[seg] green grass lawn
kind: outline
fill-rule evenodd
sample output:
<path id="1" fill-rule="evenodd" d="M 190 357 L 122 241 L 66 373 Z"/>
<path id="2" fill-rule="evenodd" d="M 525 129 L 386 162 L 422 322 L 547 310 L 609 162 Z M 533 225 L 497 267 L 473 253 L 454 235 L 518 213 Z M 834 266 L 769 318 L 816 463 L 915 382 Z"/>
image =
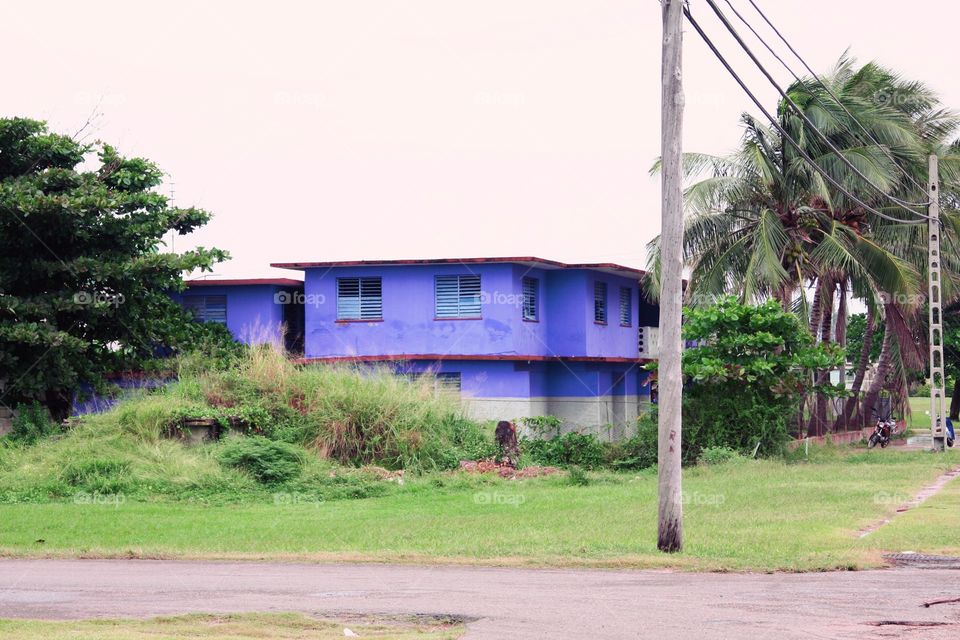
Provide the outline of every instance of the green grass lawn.
<path id="1" fill-rule="evenodd" d="M 166 640 L 204 639 L 245 640 L 272 638 L 283 640 L 331 640 L 344 637 L 344 627 L 348 628 L 362 637 L 387 638 L 394 640 L 445 640 L 459 637 L 465 629 L 458 625 L 393 622 L 346 622 L 320 620 L 299 614 L 230 614 L 226 615 L 191 615 L 155 618 L 147 620 L 112 620 L 48 621 L 0 619 L 0 636 L 7 640 L 149 640 L 159 638 Z"/>
<path id="2" fill-rule="evenodd" d="M 912 397 L 908 399 L 912 414 L 906 417 L 907 429 L 925 430 L 929 431 L 931 424 L 929 412 L 930 408 L 930 401 L 929 397 Z"/>
<path id="3" fill-rule="evenodd" d="M 748 461 L 736 464 L 686 469 L 684 478 L 686 547 L 684 553 L 667 556 L 656 552 L 656 473 L 593 474 L 589 486 L 574 486 L 563 476 L 521 481 L 479 480 L 456 474 L 436 475 L 408 483 L 392 494 L 375 498 L 321 502 L 300 501 L 296 495 L 284 495 L 274 502 L 211 506 L 196 502 L 139 502 L 134 500 L 81 504 L 71 502 L 0 505 L 0 554 L 23 556 L 104 556 L 466 562 L 490 564 L 617 566 L 731 570 L 805 570 L 866 567 L 882 565 L 881 552 L 909 550 L 960 553 L 960 481 L 921 508 L 901 516 L 864 540 L 857 537 L 857 530 L 894 513 L 897 505 L 960 460 L 954 450 L 941 457 L 921 452 L 882 451 L 817 452 L 817 462 Z"/>

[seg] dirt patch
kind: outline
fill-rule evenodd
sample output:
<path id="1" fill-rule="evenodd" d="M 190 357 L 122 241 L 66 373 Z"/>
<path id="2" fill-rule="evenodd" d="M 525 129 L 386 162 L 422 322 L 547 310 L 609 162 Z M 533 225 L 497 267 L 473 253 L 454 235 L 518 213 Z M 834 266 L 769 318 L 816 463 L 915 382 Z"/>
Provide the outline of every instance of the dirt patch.
<path id="1" fill-rule="evenodd" d="M 561 472 L 560 468 L 545 466 L 528 466 L 521 469 L 516 469 L 508 465 L 500 463 L 492 459 L 476 461 L 461 461 L 459 468 L 462 472 L 483 474 L 485 473 L 496 474 L 503 478 L 512 479 L 523 479 L 555 474 Z"/>

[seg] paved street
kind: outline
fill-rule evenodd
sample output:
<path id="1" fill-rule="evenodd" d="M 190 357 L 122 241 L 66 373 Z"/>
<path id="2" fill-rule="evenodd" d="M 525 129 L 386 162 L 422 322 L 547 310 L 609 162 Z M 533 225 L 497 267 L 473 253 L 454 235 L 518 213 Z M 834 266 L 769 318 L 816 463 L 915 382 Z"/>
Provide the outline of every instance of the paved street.
<path id="1" fill-rule="evenodd" d="M 467 638 L 655 638 L 660 640 L 698 638 L 785 639 L 796 638 L 919 638 L 923 640 L 960 637 L 960 604 L 945 604 L 923 609 L 923 601 L 960 596 L 960 571 L 911 569 L 803 574 L 699 574 L 653 571 L 555 570 L 374 565 L 243 563 L 130 560 L 34 560 L 0 559 L 0 616 L 35 618 L 135 617 L 196 612 L 292 611 L 332 617 L 343 612 L 366 614 L 450 614 L 469 618 Z"/>

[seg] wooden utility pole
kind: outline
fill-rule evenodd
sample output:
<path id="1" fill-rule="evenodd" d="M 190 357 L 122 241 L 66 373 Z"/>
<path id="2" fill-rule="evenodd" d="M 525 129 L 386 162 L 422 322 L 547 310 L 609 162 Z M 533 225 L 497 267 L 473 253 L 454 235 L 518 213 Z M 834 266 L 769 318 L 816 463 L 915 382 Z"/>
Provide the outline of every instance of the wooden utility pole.
<path id="1" fill-rule="evenodd" d="M 663 24 L 662 62 L 661 142 L 662 181 L 660 309 L 659 330 L 660 346 L 658 376 L 659 395 L 658 458 L 659 505 L 658 512 L 658 549 L 667 552 L 681 551 L 683 543 L 681 465 L 681 411 L 682 389 L 681 362 L 682 352 L 681 333 L 682 311 L 682 182 L 681 155 L 683 98 L 682 85 L 682 0 L 661 0 Z"/>
<path id="2" fill-rule="evenodd" d="M 930 203 L 928 209 L 928 309 L 929 317 L 931 424 L 932 441 L 934 450 L 943 452 L 946 432 L 945 389 L 941 292 L 940 243 L 940 231 L 938 156 L 929 155 L 929 182 L 928 195 Z"/>

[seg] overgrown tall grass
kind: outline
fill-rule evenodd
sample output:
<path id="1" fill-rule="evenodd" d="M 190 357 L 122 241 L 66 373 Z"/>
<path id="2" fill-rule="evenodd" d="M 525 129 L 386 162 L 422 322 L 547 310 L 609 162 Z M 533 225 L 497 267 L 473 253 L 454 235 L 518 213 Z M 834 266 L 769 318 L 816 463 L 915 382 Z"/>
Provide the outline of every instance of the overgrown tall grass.
<path id="1" fill-rule="evenodd" d="M 491 444 L 478 424 L 464 417 L 457 400 L 435 392 L 433 382 L 427 377 L 415 381 L 402 378 L 383 368 L 319 365 L 303 367 L 295 365 L 273 346 L 251 348 L 247 357 L 226 371 L 209 371 L 185 382 L 186 401 L 203 403 L 219 412 L 240 418 L 248 428 L 272 438 L 302 445 L 322 456 L 344 464 L 378 464 L 391 468 L 422 470 L 454 467 L 460 459 L 492 454 Z"/>
<path id="2" fill-rule="evenodd" d="M 434 394 L 432 380 L 408 381 L 384 369 L 293 365 L 278 348 L 268 346 L 248 349 L 245 356 L 213 368 L 192 356 L 181 361 L 179 381 L 156 391 L 140 391 L 105 414 L 86 416 L 68 432 L 41 439 L 32 444 L 0 438 L 0 501 L 27 501 L 70 498 L 84 493 L 115 494 L 152 499 L 209 498 L 218 502 L 244 500 L 256 495 L 267 500 L 273 491 L 288 490 L 322 499 L 379 495 L 390 488 L 378 479 L 380 471 L 354 469 L 366 465 L 421 471 L 455 468 L 461 459 L 473 459 L 493 454 L 492 440 L 478 424 L 464 417 L 456 400 Z M 220 422 L 227 439 L 258 435 L 301 448 L 299 472 L 284 480 L 285 487 L 265 486 L 264 478 L 223 461 L 231 459 L 221 454 L 228 443 L 190 445 L 169 436 L 188 418 L 211 418 Z M 227 429 L 239 425 L 241 434 Z"/>

